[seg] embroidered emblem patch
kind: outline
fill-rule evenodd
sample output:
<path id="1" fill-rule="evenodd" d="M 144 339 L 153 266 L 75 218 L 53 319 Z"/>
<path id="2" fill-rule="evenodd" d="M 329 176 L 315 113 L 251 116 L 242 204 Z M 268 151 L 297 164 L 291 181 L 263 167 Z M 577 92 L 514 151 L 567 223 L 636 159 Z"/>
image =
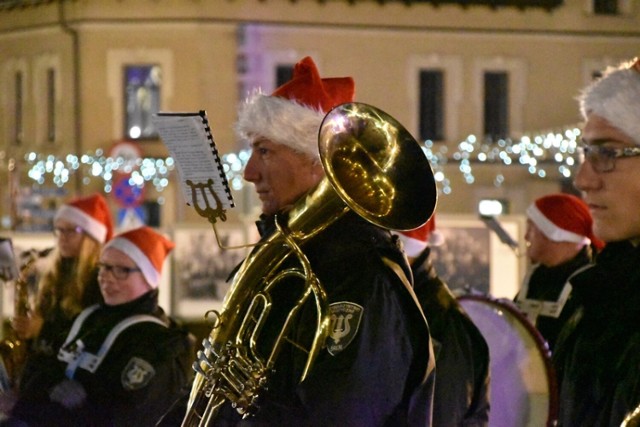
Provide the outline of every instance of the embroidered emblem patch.
<path id="1" fill-rule="evenodd" d="M 155 370 L 151 364 L 140 358 L 132 357 L 121 373 L 121 383 L 126 390 L 134 390 L 139 389 L 147 385 L 151 379 L 155 376 Z"/>
<path id="2" fill-rule="evenodd" d="M 363 307 L 354 303 L 348 302 L 338 302 L 329 305 L 329 313 L 330 317 L 329 332 L 326 342 L 328 352 L 334 356 L 345 349 L 351 343 L 355 337 L 359 328 L 363 313 Z"/>

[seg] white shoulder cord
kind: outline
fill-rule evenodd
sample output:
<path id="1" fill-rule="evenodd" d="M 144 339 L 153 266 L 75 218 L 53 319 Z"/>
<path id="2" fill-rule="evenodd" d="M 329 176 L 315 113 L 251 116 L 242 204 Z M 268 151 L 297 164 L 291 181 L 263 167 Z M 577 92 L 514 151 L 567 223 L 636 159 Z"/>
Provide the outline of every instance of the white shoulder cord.
<path id="1" fill-rule="evenodd" d="M 68 363 L 65 374 L 69 380 L 73 378 L 78 367 L 94 373 L 100 365 L 116 339 L 122 331 L 135 324 L 143 322 L 152 322 L 167 327 L 163 321 L 153 316 L 144 314 L 131 316 L 122 320 L 112 328 L 96 355 L 84 351 L 84 344 L 81 339 L 77 339 L 73 345 L 68 346 L 77 335 L 82 325 L 89 315 L 95 311 L 99 306 L 95 305 L 84 310 L 76 319 L 64 344 L 60 349 L 58 355 L 58 360 Z"/>

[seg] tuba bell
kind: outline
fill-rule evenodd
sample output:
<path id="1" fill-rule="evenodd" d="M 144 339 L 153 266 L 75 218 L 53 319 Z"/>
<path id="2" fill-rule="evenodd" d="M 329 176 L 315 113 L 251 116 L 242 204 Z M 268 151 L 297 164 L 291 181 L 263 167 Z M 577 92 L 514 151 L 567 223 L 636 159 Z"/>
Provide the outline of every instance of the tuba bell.
<path id="1" fill-rule="evenodd" d="M 285 342 L 303 350 L 307 356 L 299 381 L 304 381 L 327 338 L 329 322 L 327 296 L 303 251 L 305 244 L 350 210 L 372 223 L 384 228 L 399 230 L 409 230 L 424 224 L 431 216 L 436 206 L 437 194 L 433 172 L 417 141 L 394 119 L 383 111 L 364 103 L 347 103 L 334 108 L 324 118 L 319 131 L 319 152 L 325 176 L 316 187 L 303 197 L 285 214 L 276 216 L 276 231 L 260 243 L 245 260 L 235 276 L 220 311 L 209 312 L 213 319 L 213 327 L 193 365 L 196 373 L 182 426 L 209 426 L 224 402 L 230 402 L 243 417 L 252 416 L 259 408 L 259 398 L 267 386 L 272 369 Z M 292 279 L 304 282 L 287 315 L 277 326 L 278 333 L 268 352 L 260 351 L 261 331 L 265 324 L 275 321 L 269 317 L 273 302 L 272 296 L 279 284 Z M 296 318 L 306 303 L 313 303 L 316 329 L 312 341 L 303 343 L 297 342 L 288 335 Z M 280 268 L 294 258 L 300 267 Z"/>

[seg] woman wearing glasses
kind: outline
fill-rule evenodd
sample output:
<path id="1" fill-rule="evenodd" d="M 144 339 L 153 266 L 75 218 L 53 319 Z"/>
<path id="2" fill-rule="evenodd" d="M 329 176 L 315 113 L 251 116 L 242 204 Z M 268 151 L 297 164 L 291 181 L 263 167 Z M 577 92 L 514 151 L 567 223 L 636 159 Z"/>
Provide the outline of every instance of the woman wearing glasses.
<path id="1" fill-rule="evenodd" d="M 23 390 L 8 425 L 45 425 L 153 426 L 159 417 L 181 393 L 191 378 L 190 364 L 193 358 L 193 339 L 186 331 L 176 326 L 158 304 L 158 286 L 164 261 L 175 244 L 148 227 L 142 227 L 118 235 L 105 245 L 98 262 L 98 279 L 103 302 L 86 308 L 75 319 L 56 355 L 40 368 L 35 382 Z"/>
<path id="2" fill-rule="evenodd" d="M 84 308 L 101 300 L 97 279 L 97 262 L 100 251 L 104 243 L 112 237 L 113 229 L 110 212 L 105 198 L 98 194 L 75 199 L 61 206 L 54 217 L 54 234 L 56 238 L 54 250 L 50 256 L 51 264 L 40 280 L 34 308 L 25 316 L 17 316 L 12 319 L 12 325 L 20 339 L 30 341 L 26 364 L 18 383 L 29 382 L 33 364 L 39 364 L 41 358 L 53 356 L 62 343 L 74 317 Z"/>

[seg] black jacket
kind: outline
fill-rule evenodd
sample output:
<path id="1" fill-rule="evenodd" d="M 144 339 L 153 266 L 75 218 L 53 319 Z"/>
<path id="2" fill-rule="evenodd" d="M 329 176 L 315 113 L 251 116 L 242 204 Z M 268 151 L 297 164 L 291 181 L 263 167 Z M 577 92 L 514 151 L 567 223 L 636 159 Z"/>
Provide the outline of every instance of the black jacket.
<path id="1" fill-rule="evenodd" d="M 426 248 L 412 263 L 414 279 L 414 289 L 429 324 L 430 331 L 434 344 L 436 359 L 436 375 L 433 418 L 433 427 L 484 426 L 488 425 L 489 407 L 489 350 L 486 342 L 481 333 L 460 305 L 445 283 L 438 277 L 430 260 L 430 248 Z"/>
<path id="2" fill-rule="evenodd" d="M 255 416 L 241 421 L 229 403 L 223 407 L 216 421 L 217 426 L 241 425 L 296 426 L 430 426 L 433 385 L 432 355 L 428 328 L 421 311 L 408 289 L 382 259 L 387 258 L 400 265 L 407 277 L 411 277 L 409 267 L 389 231 L 376 227 L 350 212 L 303 246 L 303 250 L 326 293 L 331 319 L 328 337 L 306 378 L 300 383 L 300 376 L 306 355 L 287 343 L 282 349 Z M 288 311 L 285 306 L 294 298 L 294 290 L 301 284 L 295 280 L 290 280 L 273 292 L 274 306 L 258 347 L 261 354 L 268 354 L 268 344 L 279 330 L 280 318 Z M 313 320 L 314 302 L 308 302 L 293 326 L 291 337 L 297 342 L 308 342 L 317 329 Z M 268 219 L 258 226 L 268 236 L 273 229 L 273 223 Z M 288 258 L 278 271 L 296 263 Z"/>
<path id="3" fill-rule="evenodd" d="M 560 384 L 560 426 L 619 426 L 626 414 L 634 409 L 640 401 L 640 249 L 626 241 L 608 244 L 597 257 L 595 265 L 572 278 L 573 292 L 579 308 L 560 334 L 553 357 Z"/>
<path id="4" fill-rule="evenodd" d="M 101 363 L 94 372 L 79 366 L 73 373 L 69 373 L 70 364 L 60 360 L 59 354 L 39 361 L 39 370 L 29 377 L 29 381 L 21 385 L 20 398 L 13 410 L 12 417 L 27 422 L 29 426 L 153 426 L 161 415 L 184 390 L 191 378 L 190 362 L 193 356 L 193 341 L 188 333 L 175 325 L 164 313 L 157 303 L 158 292 L 154 290 L 131 302 L 115 306 L 98 305 L 84 310 L 79 316 L 88 315 L 76 333 L 70 332 L 67 349 L 71 350 L 81 339 L 85 353 L 98 354 L 108 335 L 119 322 L 135 315 L 149 315 L 160 322 L 146 321 L 134 324 L 125 329 L 116 337 Z M 50 392 L 57 384 L 69 378 L 81 384 L 87 395 L 85 402 L 78 408 L 68 409 L 50 399 Z"/>
<path id="5" fill-rule="evenodd" d="M 554 349 L 558 334 L 564 325 L 576 310 L 576 303 L 571 294 L 571 288 L 564 289 L 568 282 L 569 277 L 587 265 L 591 262 L 590 250 L 586 246 L 572 259 L 562 264 L 551 267 L 536 265 L 526 279 L 522 289 L 526 288 L 526 296 L 521 291 L 515 298 L 515 303 L 520 308 L 546 341 L 550 350 Z M 536 303 L 534 307 L 530 307 L 529 301 Z M 569 291 L 568 295 L 563 295 L 563 291 Z"/>

